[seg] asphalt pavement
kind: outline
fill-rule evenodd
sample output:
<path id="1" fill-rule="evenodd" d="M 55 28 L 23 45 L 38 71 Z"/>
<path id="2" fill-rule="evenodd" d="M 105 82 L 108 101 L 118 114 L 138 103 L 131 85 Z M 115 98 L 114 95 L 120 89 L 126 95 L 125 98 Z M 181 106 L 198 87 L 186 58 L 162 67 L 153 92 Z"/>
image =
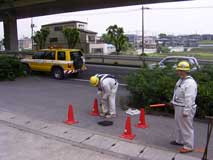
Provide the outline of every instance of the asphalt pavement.
<path id="1" fill-rule="evenodd" d="M 88 69 L 87 71 L 82 73 L 81 75 L 80 73 L 78 79 L 83 79 L 88 80 L 90 77 L 91 76 L 98 73 L 112 74 L 116 76 L 116 77 L 119 81 L 121 83 L 125 83 L 125 77 L 130 74 L 135 72 L 140 69 L 139 68 L 131 67 L 125 67 L 113 66 L 101 65 L 97 65 L 87 64 Z"/>
<path id="2" fill-rule="evenodd" d="M 74 126 L 102 133 L 114 136 L 118 136 L 123 132 L 126 118 L 125 112 L 121 109 L 123 106 L 119 104 L 119 99 L 117 102 L 118 118 L 113 119 L 114 125 L 109 127 L 102 127 L 96 124 L 102 119 L 99 117 L 92 117 L 88 114 L 92 109 L 93 100 L 96 96 L 96 88 L 90 87 L 88 83 L 71 79 L 62 80 L 62 81 L 52 79 L 47 76 L 34 76 L 30 77 L 19 78 L 15 81 L 8 81 L 0 82 L 0 110 L 28 116 L 38 120 L 43 120 L 52 123 L 62 123 L 66 119 L 67 113 L 67 108 L 70 103 L 74 106 L 75 118 L 80 122 Z M 168 117 L 147 115 L 146 117 L 149 127 L 148 129 L 139 129 L 132 127 L 133 132 L 137 135 L 133 142 L 139 144 L 146 144 L 146 145 L 162 147 L 170 150 L 176 152 L 178 148 L 169 144 L 169 143 L 174 137 L 174 120 Z M 195 148 L 204 148 L 206 141 L 207 124 L 203 123 L 195 122 Z M 125 87 L 119 86 L 118 98 L 128 96 L 129 94 Z M 209 158 L 213 157 L 213 141 L 212 137 L 209 147 Z M 201 157 L 202 153 L 194 152 L 189 154 L 190 156 Z M 132 125 L 136 124 L 138 120 L 138 116 L 132 116 Z"/>

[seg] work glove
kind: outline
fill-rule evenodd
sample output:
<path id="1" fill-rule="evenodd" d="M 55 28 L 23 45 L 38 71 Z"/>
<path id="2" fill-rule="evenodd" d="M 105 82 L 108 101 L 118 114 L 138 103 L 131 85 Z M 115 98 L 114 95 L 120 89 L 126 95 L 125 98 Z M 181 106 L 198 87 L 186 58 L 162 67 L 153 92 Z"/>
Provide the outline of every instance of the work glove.
<path id="1" fill-rule="evenodd" d="M 101 97 L 102 95 L 102 93 L 99 89 L 97 92 L 97 95 Z"/>
<path id="2" fill-rule="evenodd" d="M 189 114 L 190 110 L 183 110 L 183 117 L 187 117 Z"/>
<path id="3" fill-rule="evenodd" d="M 173 104 L 171 103 L 166 103 L 166 107 L 173 107 Z"/>

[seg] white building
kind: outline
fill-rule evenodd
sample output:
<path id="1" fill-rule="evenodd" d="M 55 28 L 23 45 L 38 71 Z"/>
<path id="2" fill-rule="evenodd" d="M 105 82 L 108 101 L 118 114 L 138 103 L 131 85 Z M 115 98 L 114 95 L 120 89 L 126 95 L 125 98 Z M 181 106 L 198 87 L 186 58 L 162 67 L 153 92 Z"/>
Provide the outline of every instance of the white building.
<path id="1" fill-rule="evenodd" d="M 178 46 L 180 47 L 169 47 L 171 53 L 172 52 L 184 52 L 184 47 L 182 46 Z"/>
<path id="2" fill-rule="evenodd" d="M 25 37 L 23 38 L 18 41 L 19 49 L 20 50 L 31 50 L 32 48 L 32 40 L 29 38 L 27 37 Z"/>
<path id="3" fill-rule="evenodd" d="M 91 44 L 89 45 L 89 49 L 90 53 L 94 54 L 98 54 L 109 55 L 111 53 L 116 52 L 116 49 L 114 45 L 105 43 L 99 43 L 97 44 Z"/>

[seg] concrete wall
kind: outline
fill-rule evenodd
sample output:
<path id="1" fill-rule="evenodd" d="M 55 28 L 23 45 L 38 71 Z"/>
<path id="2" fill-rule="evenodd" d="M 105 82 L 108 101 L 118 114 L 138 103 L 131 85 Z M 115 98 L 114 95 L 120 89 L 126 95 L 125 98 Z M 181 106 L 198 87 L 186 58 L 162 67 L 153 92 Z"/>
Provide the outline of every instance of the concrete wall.
<path id="1" fill-rule="evenodd" d="M 57 47 L 68 48 L 68 46 L 67 41 L 62 32 L 63 28 L 67 28 L 69 27 L 74 28 L 78 28 L 79 30 L 79 25 L 83 26 L 82 27 L 82 28 L 87 29 L 87 24 L 81 23 L 77 22 L 79 23 L 69 23 L 61 24 L 45 25 L 41 27 L 44 28 L 49 29 L 50 33 L 47 38 L 46 47 L 47 48 L 53 46 Z M 96 43 L 96 34 L 92 33 L 88 33 L 87 31 L 81 30 L 80 31 L 80 43 L 77 44 L 75 48 L 77 48 L 81 49 L 86 53 L 90 52 L 89 51 L 89 43 Z M 55 28 L 60 28 L 61 26 L 61 30 L 55 30 Z M 94 40 L 95 41 L 91 41 L 92 38 L 90 37 L 94 37 Z M 53 41 L 56 40 L 58 41 Z"/>

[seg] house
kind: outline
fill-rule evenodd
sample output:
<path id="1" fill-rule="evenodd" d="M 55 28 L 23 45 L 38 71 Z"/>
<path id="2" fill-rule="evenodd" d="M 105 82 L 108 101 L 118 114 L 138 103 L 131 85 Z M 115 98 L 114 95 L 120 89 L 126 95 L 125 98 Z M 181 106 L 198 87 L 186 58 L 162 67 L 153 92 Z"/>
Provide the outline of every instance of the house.
<path id="1" fill-rule="evenodd" d="M 75 48 L 77 48 L 81 49 L 86 53 L 90 52 L 89 51 L 89 44 L 92 43 L 96 43 L 96 37 L 97 33 L 89 30 L 87 29 L 88 23 L 79 21 L 67 21 L 65 22 L 54 23 L 50 24 L 42 25 L 42 28 L 47 29 L 51 32 L 50 33 L 47 38 L 46 47 L 51 47 L 55 46 L 63 48 L 68 48 L 67 40 L 66 39 L 62 31 L 66 28 L 77 28 L 80 32 L 80 43 L 77 44 Z"/>
<path id="2" fill-rule="evenodd" d="M 139 48 L 140 41 L 139 43 L 140 39 L 139 41 L 139 35 L 135 34 L 125 34 L 125 35 L 128 39 L 128 41 L 133 47 L 137 49 L 138 48 Z"/>
<path id="3" fill-rule="evenodd" d="M 99 54 L 108 55 L 114 52 L 116 52 L 116 49 L 114 45 L 105 43 L 98 43 L 96 44 L 92 44 L 88 45 L 91 47 L 89 47 L 90 49 L 90 53 L 95 54 Z"/>
<path id="4" fill-rule="evenodd" d="M 202 36 L 202 40 L 206 40 L 213 41 L 213 35 L 211 34 L 203 34 Z"/>
<path id="5" fill-rule="evenodd" d="M 133 34 L 126 34 L 127 38 L 128 38 L 128 42 L 136 49 L 141 49 L 142 47 L 142 37 L 141 35 Z M 145 36 L 144 39 L 144 48 L 147 49 L 156 49 L 156 43 L 157 37 L 153 36 Z"/>
<path id="6" fill-rule="evenodd" d="M 156 49 L 156 43 L 157 37 L 153 36 L 145 36 L 144 39 L 144 46 L 145 44 L 144 48 L 147 49 Z"/>

